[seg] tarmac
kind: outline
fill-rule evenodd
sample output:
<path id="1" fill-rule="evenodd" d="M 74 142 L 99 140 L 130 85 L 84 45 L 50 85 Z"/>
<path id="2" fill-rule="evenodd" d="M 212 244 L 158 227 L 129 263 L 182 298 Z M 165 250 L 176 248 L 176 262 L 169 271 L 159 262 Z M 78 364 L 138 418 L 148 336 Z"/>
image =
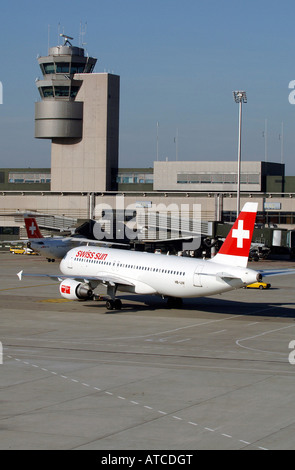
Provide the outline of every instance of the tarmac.
<path id="1" fill-rule="evenodd" d="M 294 275 L 269 278 L 272 286 L 268 291 L 242 289 L 218 296 L 184 300 L 182 309 L 169 309 L 160 297 L 149 296 L 119 295 L 123 303 L 122 311 L 107 311 L 104 301 L 68 301 L 60 297 L 58 283 L 40 278 L 25 278 L 20 282 L 15 274 L 20 271 L 39 273 L 59 273 L 59 263 L 48 263 L 41 257 L 0 253 L 0 282 L 1 308 L 0 339 L 3 349 L 0 366 L 0 449 L 87 450 L 151 450 L 184 451 L 240 449 L 271 450 L 295 449 L 295 353 L 295 302 Z M 295 263 L 279 261 L 250 262 L 253 269 L 289 266 L 293 268 Z M 97 292 L 106 294 L 102 285 Z"/>

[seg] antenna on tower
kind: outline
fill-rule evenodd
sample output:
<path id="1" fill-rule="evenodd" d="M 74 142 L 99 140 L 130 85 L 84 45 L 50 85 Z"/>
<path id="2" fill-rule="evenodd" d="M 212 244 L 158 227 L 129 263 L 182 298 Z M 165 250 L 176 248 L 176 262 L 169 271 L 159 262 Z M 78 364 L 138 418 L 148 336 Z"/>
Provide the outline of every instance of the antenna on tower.
<path id="1" fill-rule="evenodd" d="M 79 47 L 82 47 L 87 45 L 86 41 L 85 43 L 84 40 L 84 36 L 86 35 L 87 27 L 87 22 L 85 22 L 83 26 L 82 21 L 80 21 L 79 41 Z"/>
<path id="2" fill-rule="evenodd" d="M 50 26 L 48 23 L 48 50 L 49 52 L 50 42 Z"/>

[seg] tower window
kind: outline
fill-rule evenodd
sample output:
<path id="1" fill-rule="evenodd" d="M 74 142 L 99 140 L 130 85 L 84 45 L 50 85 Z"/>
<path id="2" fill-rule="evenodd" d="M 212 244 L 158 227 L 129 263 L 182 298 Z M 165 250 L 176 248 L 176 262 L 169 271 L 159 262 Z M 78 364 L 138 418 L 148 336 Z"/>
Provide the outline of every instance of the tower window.
<path id="1" fill-rule="evenodd" d="M 71 69 L 70 73 L 73 74 L 78 73 L 82 73 L 84 72 L 85 64 L 81 63 L 72 63 L 71 65 Z"/>
<path id="2" fill-rule="evenodd" d="M 44 98 L 51 97 L 53 97 L 53 87 L 40 87 L 42 88 L 38 90 L 41 90 L 41 96 L 43 95 Z"/>
<path id="3" fill-rule="evenodd" d="M 71 89 L 70 96 L 71 98 L 75 98 L 78 92 L 80 87 L 78 86 L 72 86 Z"/>
<path id="4" fill-rule="evenodd" d="M 56 73 L 69 73 L 69 65 L 71 64 L 64 62 L 66 63 L 61 62 L 57 62 L 56 65 Z"/>
<path id="5" fill-rule="evenodd" d="M 68 97 L 69 95 L 69 87 L 67 86 L 55 86 L 55 96 L 58 97 Z"/>
<path id="6" fill-rule="evenodd" d="M 55 72 L 55 64 L 53 63 L 44 63 L 43 65 L 44 69 L 44 73 L 47 74 L 54 74 Z"/>

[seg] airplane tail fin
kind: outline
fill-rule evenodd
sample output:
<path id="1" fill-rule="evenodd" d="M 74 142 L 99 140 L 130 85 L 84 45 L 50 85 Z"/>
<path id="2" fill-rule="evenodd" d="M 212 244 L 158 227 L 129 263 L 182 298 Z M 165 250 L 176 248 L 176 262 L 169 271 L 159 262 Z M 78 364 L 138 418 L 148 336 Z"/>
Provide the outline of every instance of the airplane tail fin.
<path id="1" fill-rule="evenodd" d="M 258 203 L 247 202 L 244 206 L 232 228 L 216 256 L 211 260 L 215 262 L 232 266 L 245 267 L 247 266 L 253 232 L 257 213 Z"/>
<path id="2" fill-rule="evenodd" d="M 25 217 L 24 219 L 27 232 L 27 235 L 29 239 L 38 238 L 43 238 L 43 236 L 41 233 L 36 220 L 34 217 Z"/>

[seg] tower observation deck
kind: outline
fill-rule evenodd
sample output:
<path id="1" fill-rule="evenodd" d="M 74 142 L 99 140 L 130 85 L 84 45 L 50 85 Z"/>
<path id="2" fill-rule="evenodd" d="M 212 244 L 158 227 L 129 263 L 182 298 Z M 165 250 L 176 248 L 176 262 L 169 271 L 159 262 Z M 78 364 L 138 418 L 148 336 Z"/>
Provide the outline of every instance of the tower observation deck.
<path id="1" fill-rule="evenodd" d="M 36 82 L 42 101 L 35 103 L 35 138 L 82 138 L 83 103 L 79 101 L 75 101 L 79 90 L 82 84 L 82 80 L 75 79 L 75 74 L 80 73 L 92 73 L 97 59 L 84 56 L 84 49 L 72 46 L 68 36 L 64 36 L 65 40 L 63 45 L 50 48 L 48 56 L 38 58 L 38 62 L 43 75 L 43 79 Z"/>

